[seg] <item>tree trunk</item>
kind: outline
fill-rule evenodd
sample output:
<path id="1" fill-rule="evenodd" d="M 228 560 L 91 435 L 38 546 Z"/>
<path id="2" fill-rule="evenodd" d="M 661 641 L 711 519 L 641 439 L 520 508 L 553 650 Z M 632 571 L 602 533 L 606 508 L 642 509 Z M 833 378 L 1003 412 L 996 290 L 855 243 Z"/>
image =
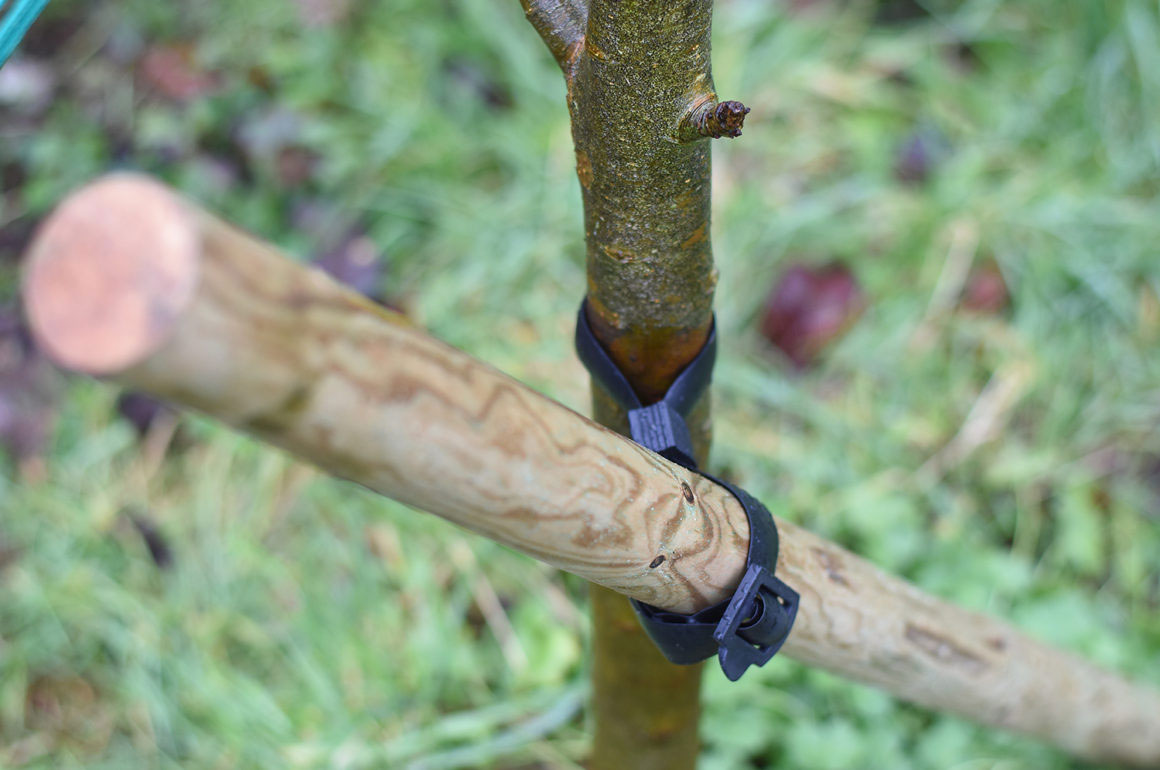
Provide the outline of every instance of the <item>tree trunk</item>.
<path id="1" fill-rule="evenodd" d="M 579 179 L 583 192 L 588 275 L 587 304 L 591 327 L 647 405 L 661 398 L 675 377 L 698 353 L 709 335 L 716 278 L 710 240 L 710 136 L 738 136 L 747 109 L 737 102 L 717 103 L 710 71 L 711 0 L 593 0 L 589 3 L 545 0 L 523 4 L 564 70 Z M 593 705 L 595 725 L 591 770 L 694 768 L 697 756 L 701 666 L 675 666 L 667 662 L 647 638 L 626 599 L 595 585 L 590 590 L 593 626 Z M 693 410 L 689 425 L 701 464 L 706 460 L 711 435 L 708 397 Z M 627 434 L 624 411 L 593 383 L 594 417 L 601 423 Z"/>

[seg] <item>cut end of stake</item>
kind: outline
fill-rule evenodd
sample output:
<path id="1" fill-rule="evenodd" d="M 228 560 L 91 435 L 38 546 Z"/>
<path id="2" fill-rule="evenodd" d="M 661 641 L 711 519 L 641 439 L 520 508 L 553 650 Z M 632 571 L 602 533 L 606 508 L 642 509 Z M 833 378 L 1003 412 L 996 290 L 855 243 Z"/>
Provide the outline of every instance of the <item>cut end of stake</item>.
<path id="1" fill-rule="evenodd" d="M 23 290 L 29 323 L 37 342 L 59 365 L 93 375 L 107 375 L 129 367 L 148 356 L 162 344 L 193 297 L 197 282 L 200 239 L 195 213 L 180 198 L 155 181 L 136 174 L 116 174 L 102 178 L 68 197 L 39 229 L 28 250 Z"/>

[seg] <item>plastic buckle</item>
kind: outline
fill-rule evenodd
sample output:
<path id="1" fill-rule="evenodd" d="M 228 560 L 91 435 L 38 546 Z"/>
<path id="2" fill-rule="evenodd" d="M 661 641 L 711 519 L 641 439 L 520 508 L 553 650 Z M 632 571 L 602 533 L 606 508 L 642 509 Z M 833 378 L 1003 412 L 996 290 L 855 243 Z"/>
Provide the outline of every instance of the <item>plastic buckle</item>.
<path id="1" fill-rule="evenodd" d="M 719 479 L 702 474 L 730 491 L 744 507 L 749 525 L 749 543 L 745 573 L 731 599 L 689 615 L 674 613 L 634 600 L 633 605 L 646 632 L 669 661 L 678 664 L 692 664 L 717 654 L 724 674 L 734 682 L 751 666 L 762 666 L 778 652 L 786 640 L 795 620 L 799 604 L 799 594 L 773 574 L 779 548 L 776 526 L 770 513 L 762 504 L 743 490 Z"/>
<path id="2" fill-rule="evenodd" d="M 735 682 L 751 665 L 762 666 L 778 652 L 784 643 L 795 619 L 799 603 L 799 594 L 761 565 L 751 563 L 713 634 L 713 639 L 717 642 L 720 665 L 727 678 Z"/>
<path id="3" fill-rule="evenodd" d="M 637 443 L 686 468 L 695 468 L 694 452 L 690 433 L 685 421 L 668 402 L 663 400 L 646 407 L 633 409 L 627 412 L 631 435 Z"/>

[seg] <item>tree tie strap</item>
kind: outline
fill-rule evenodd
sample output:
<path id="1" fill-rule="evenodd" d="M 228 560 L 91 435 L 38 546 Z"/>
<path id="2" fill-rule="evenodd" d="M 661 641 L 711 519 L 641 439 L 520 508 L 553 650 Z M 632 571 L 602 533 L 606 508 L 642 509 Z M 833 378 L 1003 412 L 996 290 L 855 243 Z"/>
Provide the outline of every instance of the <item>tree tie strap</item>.
<path id="1" fill-rule="evenodd" d="M 645 630 L 670 663 L 693 664 L 717 654 L 724 674 L 734 682 L 752 665 L 762 666 L 772 658 L 785 642 L 798 611 L 799 594 L 773 575 L 778 554 L 778 533 L 772 516 L 762 504 L 741 489 L 697 469 L 690 433 L 686 423 L 687 415 L 709 386 L 716 355 L 716 321 L 700 353 L 682 370 L 661 400 L 645 407 L 631 385 L 593 333 L 588 320 L 585 299 L 579 310 L 575 341 L 578 356 L 591 375 L 627 413 L 631 438 L 642 446 L 725 487 L 742 505 L 749 523 L 749 543 L 745 572 L 731 599 L 687 616 L 631 600 Z"/>

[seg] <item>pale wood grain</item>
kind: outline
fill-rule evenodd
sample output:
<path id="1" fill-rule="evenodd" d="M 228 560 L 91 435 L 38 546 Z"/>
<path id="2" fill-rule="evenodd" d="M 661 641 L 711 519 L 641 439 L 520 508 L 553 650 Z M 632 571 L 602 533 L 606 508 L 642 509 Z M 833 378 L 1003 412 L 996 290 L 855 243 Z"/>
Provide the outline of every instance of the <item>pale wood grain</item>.
<path id="1" fill-rule="evenodd" d="M 64 365 L 120 382 L 208 414 L 303 457 L 331 473 L 457 523 L 615 591 L 682 613 L 707 606 L 729 595 L 740 574 L 748 538 L 744 512 L 724 488 L 664 460 L 413 327 L 348 290 L 194 207 L 147 178 L 120 174 L 94 183 L 66 201 L 40 231 L 28 255 L 25 302 L 36 339 Z M 778 521 L 782 544 L 777 573 L 803 594 L 799 616 L 784 653 L 804 662 L 874 685 L 919 704 L 1042 738 L 1083 757 L 1160 767 L 1160 695 L 1033 640 L 1001 622 L 939 601 L 848 552 L 785 521 Z"/>

